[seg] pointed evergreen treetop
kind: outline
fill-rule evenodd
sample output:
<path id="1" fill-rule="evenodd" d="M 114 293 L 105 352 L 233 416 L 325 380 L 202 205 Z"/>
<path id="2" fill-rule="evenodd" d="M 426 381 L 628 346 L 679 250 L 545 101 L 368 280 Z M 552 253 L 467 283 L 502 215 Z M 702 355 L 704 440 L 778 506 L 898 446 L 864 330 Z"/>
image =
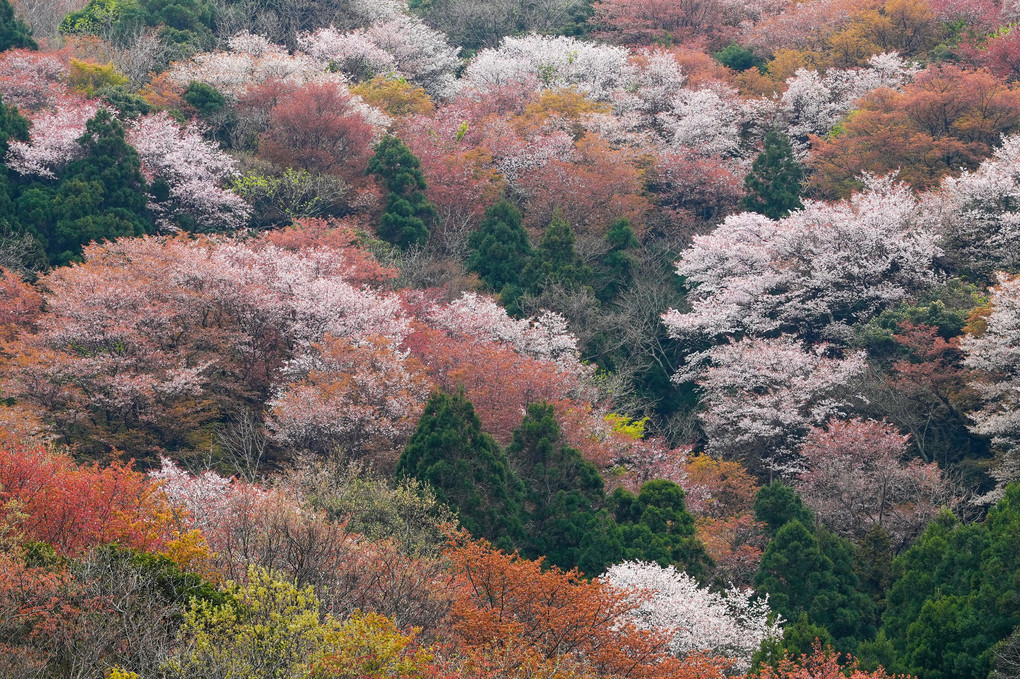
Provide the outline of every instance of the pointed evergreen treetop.
<path id="1" fill-rule="evenodd" d="M 753 162 L 751 170 L 745 178 L 744 184 L 747 195 L 741 200 L 741 206 L 744 210 L 756 212 L 772 219 L 778 219 L 784 217 L 792 211 L 803 208 L 800 198 L 803 169 L 794 156 L 792 146 L 788 137 L 778 131 L 770 131 L 765 136 L 763 149 Z"/>
<path id="2" fill-rule="evenodd" d="M 522 513 L 523 485 L 511 469 L 503 452 L 493 438 L 482 431 L 480 421 L 465 394 L 436 393 L 429 399 L 415 432 L 399 459 L 397 470 L 398 476 L 409 476 L 430 484 L 435 490 L 437 499 L 457 511 L 463 526 L 474 536 L 484 538 L 499 547 L 513 549 L 523 534 Z"/>
<path id="3" fill-rule="evenodd" d="M 570 225 L 557 210 L 547 228 L 539 245 L 521 276 L 523 287 L 535 295 L 551 284 L 557 284 L 566 287 L 575 287 L 587 285 L 591 279 L 593 274 L 590 268 L 585 265 L 575 251 L 575 235 Z"/>
<path id="4" fill-rule="evenodd" d="M 379 237 L 404 249 L 416 245 L 422 245 L 428 240 L 429 226 L 437 219 L 438 211 L 425 195 L 426 182 L 420 167 L 420 161 L 402 141 L 392 136 L 386 136 L 376 147 L 376 151 L 368 165 L 368 172 L 379 177 L 387 189 L 385 210 L 380 220 Z"/>
<path id="5" fill-rule="evenodd" d="M 521 273 L 526 266 L 531 253 L 531 247 L 527 233 L 522 225 L 520 211 L 508 201 L 502 199 L 486 209 L 484 218 L 479 229 L 471 234 L 469 241 L 472 251 L 466 263 L 468 270 L 478 273 L 482 280 L 495 292 L 501 292 L 509 286 L 519 286 Z"/>

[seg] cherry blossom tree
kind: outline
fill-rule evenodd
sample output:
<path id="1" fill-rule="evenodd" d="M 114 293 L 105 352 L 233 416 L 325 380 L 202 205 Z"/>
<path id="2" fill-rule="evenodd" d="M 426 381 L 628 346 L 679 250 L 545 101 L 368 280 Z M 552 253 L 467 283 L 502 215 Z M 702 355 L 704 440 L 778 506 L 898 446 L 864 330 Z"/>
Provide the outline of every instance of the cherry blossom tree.
<path id="1" fill-rule="evenodd" d="M 704 411 L 699 414 L 707 439 L 706 452 L 724 459 L 740 459 L 753 474 L 767 477 L 777 473 L 783 476 L 799 473 L 801 464 L 797 450 L 810 428 L 847 413 L 854 403 L 853 384 L 866 373 L 867 365 L 862 351 L 842 358 L 829 357 L 826 345 L 807 348 L 788 334 L 775 339 L 745 339 L 716 346 L 703 354 L 701 364 L 690 365 L 679 373 L 677 379 L 694 379 L 703 393 Z"/>
<path id="2" fill-rule="evenodd" d="M 1020 406 L 1017 395 L 1020 391 L 1020 301 L 1020 278 L 1000 274 L 996 285 L 991 288 L 991 298 L 988 308 L 984 309 L 973 326 L 972 333 L 963 340 L 962 347 L 966 354 L 965 365 L 976 372 L 972 384 L 982 399 L 982 407 L 972 415 L 975 422 L 974 429 L 977 433 L 990 437 L 993 445 L 999 452 L 998 464 L 992 473 L 1000 483 L 1000 489 L 990 499 L 1001 493 L 1001 486 L 1020 478 Z"/>
<path id="3" fill-rule="evenodd" d="M 531 83 L 534 87 L 559 88 L 573 86 L 595 100 L 606 99 L 614 90 L 621 89 L 629 72 L 628 63 L 629 51 L 624 48 L 581 41 L 565 36 L 546 37 L 533 35 L 505 38 L 498 48 L 482 50 L 469 64 L 462 78 L 467 86 L 484 93 L 514 83 Z"/>
<path id="4" fill-rule="evenodd" d="M 1003 139 L 1002 144 L 976 171 L 944 179 L 940 192 L 926 203 L 939 224 L 944 237 L 943 243 L 953 267 L 958 271 L 975 274 L 989 279 L 997 270 L 1020 271 L 1020 214 L 1015 207 L 1020 199 L 1020 136 L 1014 135 Z"/>
<path id="5" fill-rule="evenodd" d="M 482 341 L 493 341 L 508 344 L 518 353 L 524 356 L 554 363 L 561 369 L 580 377 L 587 377 L 591 370 L 580 363 L 576 337 L 569 332 L 565 318 L 556 312 L 544 311 L 537 317 L 518 319 L 511 318 L 506 310 L 491 298 L 473 293 L 464 293 L 461 297 L 449 303 L 432 305 L 428 312 L 428 319 L 437 327 Z"/>
<path id="6" fill-rule="evenodd" d="M 711 234 L 695 237 L 692 246 L 682 254 L 676 270 L 693 288 L 688 298 L 692 309 L 685 314 L 672 309 L 662 317 L 672 336 L 679 338 L 710 338 L 739 334 L 765 335 L 777 332 L 793 332 L 811 341 L 847 342 L 852 336 L 851 325 L 866 321 L 884 309 L 901 302 L 936 282 L 932 259 L 939 254 L 937 235 L 919 213 L 918 201 L 907 187 L 888 179 L 871 179 L 865 192 L 835 204 L 808 202 L 803 209 L 777 221 L 750 212 L 730 217 Z"/>
<path id="7" fill-rule="evenodd" d="M 95 101 L 66 98 L 53 110 L 44 110 L 31 117 L 30 141 L 26 142 L 14 140 L 10 142 L 6 162 L 9 167 L 20 174 L 55 178 L 62 167 L 85 154 L 85 148 L 77 142 L 85 132 L 86 123 L 104 106 Z"/>
<path id="8" fill-rule="evenodd" d="M 259 137 L 259 155 L 285 167 L 297 167 L 313 173 L 334 174 L 352 181 L 363 176 L 371 153 L 371 143 L 378 137 L 381 130 L 373 126 L 371 117 L 364 115 L 366 106 L 345 88 L 328 83 L 311 83 L 288 89 L 269 111 L 266 132 Z"/>
<path id="9" fill-rule="evenodd" d="M 194 231 L 214 231 L 238 228 L 246 224 L 251 209 L 239 196 L 221 187 L 225 182 L 236 175 L 236 161 L 204 138 L 199 129 L 192 125 L 181 128 L 165 112 L 143 117 L 128 128 L 127 140 L 138 151 L 142 164 L 142 171 L 149 181 L 157 177 L 167 182 L 169 189 L 170 205 L 155 200 L 149 204 L 162 216 L 162 225 L 172 228 L 183 220 Z"/>
<path id="10" fill-rule="evenodd" d="M 824 76 L 813 70 L 798 69 L 794 75 L 786 81 L 786 89 L 781 98 L 781 111 L 787 123 L 789 135 L 802 154 L 806 151 L 809 135 L 823 136 L 828 134 L 851 109 L 856 101 L 870 92 L 880 88 L 899 88 L 913 81 L 919 70 L 916 66 L 902 59 L 895 53 L 882 53 L 869 58 L 868 68 L 841 69 L 829 69 Z"/>
<path id="11" fill-rule="evenodd" d="M 270 404 L 269 428 L 282 443 L 322 453 L 331 453 L 338 449 L 353 457 L 371 455 L 374 462 L 392 465 L 413 432 L 431 389 L 421 366 L 386 338 L 369 337 L 358 345 L 328 336 L 321 343 L 315 344 L 283 367 L 285 383 Z"/>
<path id="12" fill-rule="evenodd" d="M 331 26 L 308 33 L 298 34 L 297 39 L 299 49 L 306 54 L 319 62 L 322 67 L 336 70 L 356 81 L 368 80 L 377 75 L 384 74 L 397 75 L 397 63 L 394 55 L 380 48 L 363 28 L 345 33 Z"/>
<path id="13" fill-rule="evenodd" d="M 847 421 L 831 421 L 823 427 L 813 427 L 808 433 L 800 451 L 806 470 L 798 477 L 797 487 L 805 503 L 829 528 L 846 537 L 858 540 L 876 525 L 882 527 L 900 547 L 909 544 L 941 509 L 951 503 L 950 493 L 937 464 L 906 459 L 909 436 L 900 435 L 892 424 L 854 418 Z"/>
<path id="14" fill-rule="evenodd" d="M 686 149 L 701 156 L 736 156 L 739 151 L 741 125 L 744 121 L 741 103 L 735 90 L 721 85 L 714 85 L 695 90 L 685 89 L 677 92 L 669 111 L 659 114 L 658 118 L 670 143 L 677 148 Z"/>
<path id="15" fill-rule="evenodd" d="M 0 54 L 0 94 L 7 105 L 15 105 L 24 113 L 35 112 L 55 105 L 67 95 L 67 88 L 64 81 L 68 71 L 68 58 L 65 52 L 40 52 L 23 49 L 11 49 Z"/>
<path id="16" fill-rule="evenodd" d="M 236 480 L 222 476 L 211 470 L 206 470 L 196 475 L 190 474 L 169 458 L 161 457 L 159 468 L 149 472 L 148 477 L 159 489 L 184 527 L 201 530 L 207 537 L 215 539 L 216 531 L 227 522 L 240 503 L 240 496 L 246 494 L 263 495 L 264 491 Z"/>
<path id="17" fill-rule="evenodd" d="M 682 658 L 695 653 L 705 653 L 729 660 L 731 672 L 744 673 L 750 668 L 752 656 L 763 642 L 779 639 L 782 634 L 782 619 L 771 615 L 766 597 L 758 598 L 752 589 L 730 588 L 721 592 L 713 592 L 707 587 L 700 587 L 696 579 L 670 565 L 664 568 L 654 563 L 630 561 L 612 566 L 600 579 L 614 587 L 629 591 L 637 607 L 626 615 L 641 628 L 669 631 L 674 635 L 669 645 L 670 654 Z"/>
<path id="18" fill-rule="evenodd" d="M 245 32 L 234 36 L 228 42 L 228 50 L 198 54 L 188 61 L 175 62 L 168 72 L 169 80 L 184 88 L 193 80 L 213 86 L 228 97 L 235 98 L 252 86 L 271 81 L 280 81 L 296 84 L 319 81 L 335 82 L 344 78 L 338 74 L 328 74 L 317 60 L 306 54 L 289 54 L 285 47 L 271 43 L 266 38 Z"/>
<path id="19" fill-rule="evenodd" d="M 295 252 L 255 240 L 137 238 L 85 248 L 83 265 L 55 270 L 45 277 L 46 309 L 35 334 L 23 334 L 6 357 L 2 388 L 22 404 L 42 409 L 54 434 L 95 447 L 116 447 L 141 457 L 163 450 L 199 447 L 218 413 L 242 407 L 260 409 L 274 391 L 281 367 L 305 348 L 329 335 L 358 342 L 375 335 L 400 343 L 410 329 L 399 297 L 351 284 L 346 278 L 363 257 L 349 257 L 350 248 L 316 247 Z"/>

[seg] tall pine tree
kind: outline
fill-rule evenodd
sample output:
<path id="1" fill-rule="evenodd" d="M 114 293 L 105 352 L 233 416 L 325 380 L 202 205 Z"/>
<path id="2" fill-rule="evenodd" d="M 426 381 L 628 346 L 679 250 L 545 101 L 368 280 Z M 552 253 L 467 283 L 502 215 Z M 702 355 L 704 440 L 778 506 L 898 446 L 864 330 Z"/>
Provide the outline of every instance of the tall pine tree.
<path id="1" fill-rule="evenodd" d="M 747 193 L 741 202 L 741 207 L 745 210 L 759 213 L 773 219 L 784 217 L 792 211 L 803 207 L 800 198 L 803 170 L 794 156 L 792 146 L 788 137 L 778 131 L 770 131 L 765 136 L 763 149 L 753 162 L 751 170 L 745 178 L 744 185 Z"/>
<path id="2" fill-rule="evenodd" d="M 507 450 L 507 456 L 518 469 L 527 487 L 527 519 L 528 539 L 526 553 L 532 557 L 545 556 L 550 564 L 566 569 L 577 567 L 594 575 L 600 573 L 605 556 L 614 551 L 604 538 L 614 535 L 609 515 L 598 510 L 604 499 L 604 487 L 602 478 L 595 466 L 585 460 L 578 450 L 568 445 L 555 418 L 553 407 L 546 403 L 533 403 L 528 406 L 525 417 L 514 433 L 513 441 Z"/>
<path id="3" fill-rule="evenodd" d="M 602 257 L 601 266 L 600 284 L 597 296 L 601 302 L 608 302 L 614 299 L 631 284 L 636 261 L 631 251 L 640 245 L 627 219 L 622 218 L 615 221 L 610 227 L 605 238 L 610 250 Z"/>
<path id="4" fill-rule="evenodd" d="M 636 496 L 620 487 L 609 497 L 609 505 L 620 528 L 624 559 L 653 561 L 662 566 L 674 564 L 696 578 L 705 579 L 711 560 L 697 536 L 694 519 L 685 506 L 684 491 L 675 483 L 660 478 L 644 483 Z"/>
<path id="5" fill-rule="evenodd" d="M 385 211 L 382 216 L 378 233 L 381 238 L 404 249 L 417 245 L 424 245 L 430 234 L 429 227 L 437 218 L 438 213 L 435 207 L 427 198 L 425 192 L 427 185 L 418 159 L 405 144 L 395 137 L 387 136 L 377 144 L 375 154 L 368 164 L 368 172 L 380 178 L 386 187 Z"/>
<path id="6" fill-rule="evenodd" d="M 29 123 L 18 111 L 16 106 L 6 106 L 0 96 L 0 160 L 5 159 L 11 140 L 24 141 L 29 140 Z M 8 167 L 4 164 L 0 173 L 0 236 L 13 235 L 17 221 L 14 209 L 12 190 Z"/>
<path id="7" fill-rule="evenodd" d="M 527 233 L 521 224 L 521 212 L 509 202 L 503 199 L 486 209 L 484 218 L 479 229 L 471 234 L 469 242 L 472 249 L 466 264 L 468 270 L 478 273 L 482 280 L 494 291 L 514 300 L 520 293 L 520 277 L 531 255 L 531 247 Z"/>
<path id="8" fill-rule="evenodd" d="M 549 285 L 558 285 L 568 288 L 585 286 L 592 280 L 593 272 L 587 267 L 575 251 L 575 235 L 571 227 L 557 210 L 547 228 L 539 245 L 522 273 L 521 279 L 525 291 L 531 294 L 539 294 Z"/>
<path id="9" fill-rule="evenodd" d="M 435 488 L 437 499 L 457 511 L 462 525 L 474 536 L 486 539 L 502 549 L 515 549 L 524 534 L 522 518 L 523 484 L 510 468 L 503 452 L 493 438 L 482 431 L 480 422 L 470 402 L 463 393 L 452 394 L 436 393 L 429 399 L 417 429 L 399 459 L 397 475 L 417 478 Z"/>

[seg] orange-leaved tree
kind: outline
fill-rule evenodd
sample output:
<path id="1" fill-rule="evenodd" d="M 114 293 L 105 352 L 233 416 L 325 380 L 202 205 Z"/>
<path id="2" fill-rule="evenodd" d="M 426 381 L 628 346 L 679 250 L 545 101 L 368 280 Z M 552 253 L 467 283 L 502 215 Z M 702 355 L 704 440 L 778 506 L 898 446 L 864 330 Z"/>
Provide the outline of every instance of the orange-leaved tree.
<path id="1" fill-rule="evenodd" d="M 131 464 L 115 462 L 106 467 L 76 465 L 67 453 L 42 446 L 28 447 L 11 442 L 8 437 L 0 437 L 0 509 L 16 512 L 16 527 L 25 539 L 50 543 L 62 554 L 78 555 L 95 546 L 115 542 L 127 547 L 147 551 L 156 551 L 164 548 L 178 537 L 172 513 L 156 486 L 149 483 L 145 475 L 132 469 Z"/>
<path id="2" fill-rule="evenodd" d="M 544 568 L 541 560 L 532 561 L 493 548 L 483 541 L 469 541 L 463 535 L 455 537 L 446 553 L 456 576 L 455 600 L 452 611 L 452 629 L 457 640 L 467 653 L 484 649 L 512 665 L 544 665 L 549 661 L 561 661 L 576 666 L 580 672 L 638 679 L 674 679 L 722 677 L 725 661 L 696 655 L 682 660 L 668 655 L 669 633 L 642 629 L 625 615 L 638 605 L 631 593 L 598 580 L 587 581 L 575 570 L 564 572 L 554 567 Z"/>

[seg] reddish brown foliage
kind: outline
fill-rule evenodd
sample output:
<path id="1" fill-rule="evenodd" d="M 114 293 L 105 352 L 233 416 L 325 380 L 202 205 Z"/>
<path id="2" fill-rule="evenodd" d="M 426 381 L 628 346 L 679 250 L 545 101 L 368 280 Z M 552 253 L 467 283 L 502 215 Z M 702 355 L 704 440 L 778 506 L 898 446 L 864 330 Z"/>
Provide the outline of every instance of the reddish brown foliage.
<path id="1" fill-rule="evenodd" d="M 641 194 L 641 173 L 636 167 L 631 153 L 613 149 L 603 140 L 594 134 L 587 134 L 575 146 L 577 159 L 573 162 L 553 160 L 521 179 L 520 190 L 526 195 L 525 222 L 528 227 L 543 229 L 551 221 L 554 211 L 559 209 L 564 219 L 579 233 L 604 234 L 612 222 L 620 218 L 626 218 L 638 234 L 642 233 L 645 216 L 652 206 Z"/>
<path id="2" fill-rule="evenodd" d="M 482 342 L 464 337 L 451 337 L 440 331 L 429 328 L 419 328 L 407 341 L 410 349 L 427 367 L 430 377 L 440 388 L 450 391 L 463 387 L 482 423 L 483 429 L 505 445 L 512 439 L 513 430 L 520 424 L 528 404 L 539 401 L 557 401 L 563 399 L 575 385 L 571 378 L 554 370 L 549 364 L 519 355 L 508 346 L 490 342 Z"/>
<path id="3" fill-rule="evenodd" d="M 962 168 L 972 169 L 989 154 L 1002 135 L 1016 130 L 1020 124 L 1020 94 L 986 71 L 965 71 L 952 65 L 927 70 L 901 92 L 878 90 L 863 101 L 860 109 L 846 120 L 831 139 L 813 139 L 814 151 L 811 162 L 814 171 L 810 184 L 823 196 L 844 196 L 858 186 L 858 176 L 865 171 L 879 175 L 899 170 L 898 177 L 919 189 L 932 188 L 943 177 Z"/>
<path id="4" fill-rule="evenodd" d="M 38 292 L 31 286 L 25 283 L 15 274 L 0 267 L 0 340 L 5 341 L 12 340 L 22 329 L 31 329 L 42 310 L 42 299 Z"/>
<path id="5" fill-rule="evenodd" d="M 299 168 L 315 173 L 339 175 L 352 180 L 363 175 L 369 158 L 373 133 L 372 127 L 355 107 L 355 98 L 331 84 L 313 84 L 304 85 L 283 95 L 269 112 L 268 129 L 259 139 L 259 155 L 282 166 Z"/>
<path id="6" fill-rule="evenodd" d="M 760 679 L 898 679 L 907 679 L 906 675 L 891 675 L 881 668 L 873 672 L 862 671 L 857 660 L 847 655 L 846 663 L 839 663 L 840 655 L 830 648 L 822 649 L 820 644 L 816 642 L 812 655 L 805 654 L 798 658 L 787 658 L 779 662 L 778 668 L 764 667 L 758 677 Z"/>
<path id="7" fill-rule="evenodd" d="M 446 552 L 453 566 L 458 587 L 453 609 L 453 629 L 461 644 L 468 649 L 492 648 L 513 650 L 523 658 L 569 659 L 596 673 L 620 677 L 654 679 L 722 676 L 722 667 L 712 660 L 698 656 L 681 660 L 668 656 L 665 650 L 669 634 L 639 629 L 623 615 L 636 607 L 633 597 L 600 581 L 585 581 L 577 571 L 564 572 L 554 568 L 544 570 L 540 561 L 531 561 L 493 549 L 484 543 L 461 540 Z"/>
<path id="8" fill-rule="evenodd" d="M 157 490 L 148 483 L 144 475 L 133 470 L 130 465 L 115 462 L 106 467 L 95 466 L 79 467 L 64 453 L 42 447 L 24 447 L 0 440 L 0 507 L 12 502 L 23 516 L 18 525 L 25 538 L 48 543 L 64 554 L 80 554 L 92 547 L 113 542 L 140 550 L 155 551 L 163 547 L 175 537 L 173 516 Z"/>

